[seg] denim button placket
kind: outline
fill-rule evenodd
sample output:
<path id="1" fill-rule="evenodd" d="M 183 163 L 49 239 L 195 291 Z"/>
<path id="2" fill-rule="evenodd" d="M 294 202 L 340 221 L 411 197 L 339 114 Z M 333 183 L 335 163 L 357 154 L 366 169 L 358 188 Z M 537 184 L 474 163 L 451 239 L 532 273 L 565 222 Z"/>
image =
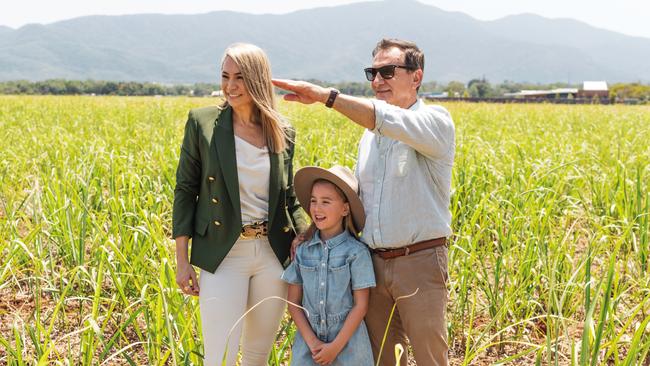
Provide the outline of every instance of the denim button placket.
<path id="1" fill-rule="evenodd" d="M 339 242 L 326 243 L 320 239 L 318 245 L 313 245 L 309 250 L 309 261 L 304 261 L 310 268 L 314 281 L 310 288 L 306 283 L 304 291 L 311 292 L 313 301 L 308 305 L 311 313 L 310 322 L 317 337 L 324 342 L 331 342 L 336 336 L 343 324 L 345 319 L 343 312 L 348 311 L 352 304 L 349 304 L 345 301 L 341 302 L 340 295 L 341 291 L 347 293 L 348 284 L 341 284 L 345 277 L 350 277 L 349 262 L 352 255 L 349 251 L 345 250 L 345 246 L 338 247 Z M 338 363 L 346 365 L 372 365 L 372 353 L 366 338 L 355 334 L 344 351 L 339 356 Z M 296 359 L 294 364 L 313 364 L 312 356 L 308 349 L 301 349 L 296 351 L 300 353 L 300 359 Z M 331 300 L 328 295 L 334 296 L 337 300 Z M 366 326 L 362 324 L 359 329 Z M 330 247 L 331 243 L 335 247 Z M 298 353 L 293 356 L 298 357 Z"/>

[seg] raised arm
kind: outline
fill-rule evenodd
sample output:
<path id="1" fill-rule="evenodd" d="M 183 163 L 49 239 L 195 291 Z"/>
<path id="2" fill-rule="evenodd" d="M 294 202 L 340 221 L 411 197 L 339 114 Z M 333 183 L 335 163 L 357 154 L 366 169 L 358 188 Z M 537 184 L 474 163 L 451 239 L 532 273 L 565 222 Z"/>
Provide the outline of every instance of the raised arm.
<path id="1" fill-rule="evenodd" d="M 375 113 L 373 104 L 370 100 L 363 98 L 355 97 L 343 94 L 339 94 L 335 100 L 332 108 L 343 114 L 351 120 L 365 128 L 373 129 L 375 125 Z M 292 93 L 284 95 L 284 100 L 299 102 L 305 104 L 310 104 L 318 102 L 325 104 L 329 96 L 332 89 L 323 87 L 307 82 L 282 79 L 273 79 L 273 84 L 277 87 L 288 91 Z"/>
<path id="2" fill-rule="evenodd" d="M 449 113 L 443 107 L 433 106 L 415 111 L 395 106 L 382 101 L 356 97 L 343 94 L 339 94 L 335 100 L 332 108 L 341 113 L 357 124 L 374 132 L 408 144 L 424 155 L 431 158 L 438 158 L 446 155 L 453 148 L 455 135 L 453 122 Z M 273 79 L 274 85 L 291 93 L 284 96 L 284 100 L 299 102 L 304 104 L 321 103 L 326 103 L 332 89 L 319 86 L 308 82 L 280 79 Z"/>

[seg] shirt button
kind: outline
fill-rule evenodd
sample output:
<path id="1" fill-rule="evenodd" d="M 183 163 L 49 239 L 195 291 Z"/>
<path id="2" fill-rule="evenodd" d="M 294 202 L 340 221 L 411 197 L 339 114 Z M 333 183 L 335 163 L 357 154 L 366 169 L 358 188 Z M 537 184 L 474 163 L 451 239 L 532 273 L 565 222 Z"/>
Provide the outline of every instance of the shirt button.
<path id="1" fill-rule="evenodd" d="M 321 320 L 321 323 L 324 324 L 325 322 L 325 320 Z"/>
<path id="2" fill-rule="evenodd" d="M 217 220 L 215 220 L 214 223 L 215 226 L 221 226 L 221 222 Z"/>
<path id="3" fill-rule="evenodd" d="M 218 204 L 219 200 L 216 198 L 212 198 L 212 202 L 215 204 Z"/>
<path id="4" fill-rule="evenodd" d="M 321 300 L 320 303 L 321 305 L 325 302 Z"/>
<path id="5" fill-rule="evenodd" d="M 215 178 L 211 176 L 210 177 L 209 175 L 208 180 L 211 182 L 215 181 Z"/>
<path id="6" fill-rule="evenodd" d="M 324 282 L 321 282 L 321 287 L 322 287 L 326 284 Z"/>
<path id="7" fill-rule="evenodd" d="M 320 265 L 323 267 L 325 267 L 325 263 L 324 262 Z"/>

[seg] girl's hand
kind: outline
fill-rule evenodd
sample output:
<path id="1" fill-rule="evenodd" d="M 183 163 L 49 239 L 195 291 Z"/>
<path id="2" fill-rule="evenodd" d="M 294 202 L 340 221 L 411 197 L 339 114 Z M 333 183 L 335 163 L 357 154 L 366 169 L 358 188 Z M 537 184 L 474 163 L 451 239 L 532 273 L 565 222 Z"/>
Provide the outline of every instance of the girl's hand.
<path id="1" fill-rule="evenodd" d="M 320 365 L 328 365 L 332 363 L 336 358 L 342 349 L 333 343 L 325 343 L 320 346 L 316 355 L 312 356 L 315 362 L 316 362 Z"/>
<path id="2" fill-rule="evenodd" d="M 199 287 L 197 275 L 192 265 L 188 262 L 181 262 L 177 264 L 176 281 L 178 285 L 184 293 L 190 295 L 195 296 L 199 296 Z"/>
<path id="3" fill-rule="evenodd" d="M 320 340 L 321 339 L 315 338 L 315 340 L 310 343 L 307 344 L 310 349 L 312 356 L 316 355 L 316 354 L 325 343 Z"/>

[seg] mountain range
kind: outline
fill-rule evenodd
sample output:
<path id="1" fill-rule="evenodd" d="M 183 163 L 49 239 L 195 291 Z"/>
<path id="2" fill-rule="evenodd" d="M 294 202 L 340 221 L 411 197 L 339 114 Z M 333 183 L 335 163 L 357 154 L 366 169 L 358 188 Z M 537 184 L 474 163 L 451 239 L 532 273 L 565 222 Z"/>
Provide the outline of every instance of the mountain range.
<path id="1" fill-rule="evenodd" d="M 415 41 L 425 52 L 425 81 L 463 81 L 483 77 L 492 82 L 511 81 L 548 83 L 561 81 L 578 82 L 585 80 L 630 81 L 650 81 L 650 38 L 634 37 L 602 29 L 571 19 L 550 19 L 531 14 L 514 15 L 492 21 L 481 21 L 459 12 L 450 12 L 412 0 L 382 0 L 303 10 L 281 15 L 269 14 L 260 15 L 223 11 L 192 15 L 144 14 L 116 16 L 86 16 L 44 25 L 31 24 L 15 29 L 0 26 L 0 80 L 89 79 L 172 83 L 187 82 L 218 82 L 220 59 L 225 48 L 233 42 L 250 42 L 262 47 L 268 54 L 276 77 L 317 79 L 327 81 L 364 81 L 362 69 L 371 63 L 371 51 L 381 37 L 396 37 Z"/>

